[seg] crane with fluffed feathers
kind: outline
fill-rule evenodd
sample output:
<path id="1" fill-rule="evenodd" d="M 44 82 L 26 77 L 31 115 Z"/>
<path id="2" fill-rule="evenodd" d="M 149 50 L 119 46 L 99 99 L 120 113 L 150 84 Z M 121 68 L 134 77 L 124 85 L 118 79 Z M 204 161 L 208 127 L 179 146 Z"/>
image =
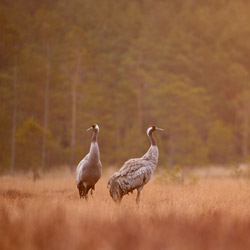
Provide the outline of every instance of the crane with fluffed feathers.
<path id="1" fill-rule="evenodd" d="M 158 162 L 158 158 L 159 154 L 158 149 L 155 138 L 153 137 L 153 133 L 157 130 L 164 130 L 155 126 L 152 126 L 147 129 L 147 135 L 151 141 L 151 145 L 147 152 L 140 158 L 131 159 L 125 162 L 121 169 L 117 172 L 112 175 L 109 179 L 108 184 L 110 195 L 114 201 L 120 203 L 124 195 L 128 194 L 133 192 L 133 190 L 137 189 L 136 203 L 139 204 L 140 200 L 140 193 L 145 185 L 151 178 L 152 174 L 153 174 Z"/>
<path id="2" fill-rule="evenodd" d="M 84 198 L 87 199 L 89 190 L 91 190 L 91 196 L 92 194 L 92 190 L 95 190 L 95 185 L 100 178 L 102 173 L 102 165 L 100 159 L 100 154 L 97 139 L 99 132 L 99 127 L 96 123 L 89 128 L 88 127 L 87 131 L 93 131 L 93 135 L 91 141 L 90 149 L 88 154 L 81 160 L 77 167 L 76 172 L 76 180 L 80 198 Z"/>

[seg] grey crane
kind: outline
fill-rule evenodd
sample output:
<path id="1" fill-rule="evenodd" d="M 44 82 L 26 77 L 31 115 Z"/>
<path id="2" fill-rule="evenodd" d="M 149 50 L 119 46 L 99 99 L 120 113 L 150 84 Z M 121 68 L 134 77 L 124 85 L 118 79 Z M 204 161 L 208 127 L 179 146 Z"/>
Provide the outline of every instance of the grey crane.
<path id="1" fill-rule="evenodd" d="M 133 192 L 133 190 L 137 189 L 136 203 L 139 204 L 140 198 L 140 193 L 145 185 L 150 179 L 157 165 L 158 161 L 158 149 L 155 138 L 153 136 L 153 132 L 157 130 L 164 130 L 155 126 L 152 126 L 147 129 L 147 134 L 151 142 L 151 145 L 148 151 L 140 158 L 131 159 L 125 162 L 121 169 L 117 172 L 112 175 L 109 179 L 108 184 L 109 191 L 112 198 L 115 202 L 120 202 L 123 196 Z"/>
<path id="2" fill-rule="evenodd" d="M 87 131 L 92 130 L 93 132 L 90 149 L 88 154 L 81 160 L 77 167 L 76 172 L 76 177 L 77 187 L 79 191 L 80 198 L 82 197 L 86 199 L 87 199 L 88 195 L 88 192 L 91 188 L 91 196 L 92 194 L 92 190 L 95 190 L 95 185 L 100 178 L 102 173 L 102 165 L 100 159 L 100 154 L 97 139 L 99 131 L 99 127 L 96 123 L 90 127 Z"/>

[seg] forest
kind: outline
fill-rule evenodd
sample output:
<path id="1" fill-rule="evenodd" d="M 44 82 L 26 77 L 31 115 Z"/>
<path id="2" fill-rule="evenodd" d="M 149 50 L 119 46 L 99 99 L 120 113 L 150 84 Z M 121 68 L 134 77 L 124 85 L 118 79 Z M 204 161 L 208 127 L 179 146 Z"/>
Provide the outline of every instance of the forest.
<path id="1" fill-rule="evenodd" d="M 0 173 L 28 170 L 34 168 L 49 169 L 61 166 L 69 166 L 73 170 L 80 159 L 88 152 L 91 134 L 85 130 L 95 123 L 100 126 L 99 143 L 104 169 L 110 165 L 119 167 L 129 158 L 141 156 L 150 145 L 145 130 L 153 124 L 160 127 L 165 131 L 156 135 L 160 153 L 159 166 L 201 166 L 218 165 L 227 166 L 240 163 L 249 162 L 250 138 L 250 2 L 245 0 L 206 0 L 202 1 L 188 0 L 136 0 L 132 1 L 122 0 L 56 0 L 52 1 L 18 0 L 1 0 L 0 5 Z"/>

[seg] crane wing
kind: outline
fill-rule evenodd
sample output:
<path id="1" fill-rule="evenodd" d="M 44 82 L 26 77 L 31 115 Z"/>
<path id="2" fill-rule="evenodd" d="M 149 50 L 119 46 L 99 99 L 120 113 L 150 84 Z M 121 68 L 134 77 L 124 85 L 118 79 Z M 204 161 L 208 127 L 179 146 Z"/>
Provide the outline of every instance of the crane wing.
<path id="1" fill-rule="evenodd" d="M 143 163 L 139 161 L 142 159 L 138 158 L 135 158 L 137 159 L 131 159 L 125 162 L 121 169 L 117 172 L 114 173 L 109 179 L 108 183 L 108 187 L 109 187 L 112 181 L 117 180 L 120 182 L 120 180 L 121 178 L 125 180 L 128 176 L 130 179 L 134 176 L 134 177 L 138 175 L 136 173 L 135 175 L 132 173 L 134 173 L 143 166 Z M 123 178 L 124 177 L 126 178 Z"/>
<path id="2" fill-rule="evenodd" d="M 120 170 L 120 171 L 116 173 L 116 177 L 120 177 L 118 181 L 120 185 L 124 192 L 129 192 L 137 188 L 146 184 L 150 179 L 152 175 L 154 170 L 153 169 L 152 162 L 139 158 L 137 159 L 132 159 L 126 162 Z"/>
<path id="3" fill-rule="evenodd" d="M 77 179 L 77 183 L 78 185 L 81 181 L 82 172 L 84 168 L 85 164 L 85 162 L 86 164 L 89 157 L 89 152 L 79 163 L 76 170 Z"/>
<path id="4" fill-rule="evenodd" d="M 133 172 L 126 173 L 128 174 L 120 177 L 119 180 L 120 185 L 125 192 L 125 189 L 128 193 L 129 192 L 137 188 L 145 185 L 150 179 L 152 175 L 152 171 L 151 168 L 147 167 L 143 167 Z"/>
<path id="5" fill-rule="evenodd" d="M 127 161 L 126 161 L 122 167 L 119 172 L 121 176 L 128 175 L 126 174 L 134 172 L 143 166 L 144 165 L 143 161 L 144 162 L 141 158 L 134 158 L 136 159 L 131 159 Z"/>

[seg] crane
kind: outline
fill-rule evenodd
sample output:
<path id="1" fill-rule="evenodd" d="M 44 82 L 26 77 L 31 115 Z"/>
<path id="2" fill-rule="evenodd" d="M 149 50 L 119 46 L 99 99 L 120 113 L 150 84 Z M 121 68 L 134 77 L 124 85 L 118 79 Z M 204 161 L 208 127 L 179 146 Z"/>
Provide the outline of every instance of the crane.
<path id="1" fill-rule="evenodd" d="M 159 153 L 155 138 L 153 137 L 153 133 L 157 130 L 164 130 L 155 126 L 152 126 L 147 129 L 147 135 L 150 139 L 151 145 L 147 152 L 140 158 L 131 159 L 125 162 L 121 169 L 117 172 L 112 175 L 109 179 L 108 184 L 109 191 L 112 198 L 115 202 L 121 202 L 123 196 L 133 192 L 133 190 L 137 189 L 136 203 L 139 204 L 140 200 L 140 193 L 145 185 L 151 178 L 152 174 L 153 174 L 158 162 L 158 157 Z"/>
<path id="2" fill-rule="evenodd" d="M 91 141 L 90 149 L 88 154 L 81 160 L 77 167 L 76 172 L 76 177 L 77 187 L 79 191 L 80 198 L 85 198 L 86 200 L 88 196 L 88 192 L 91 188 L 91 196 L 92 194 L 92 190 L 95 190 L 95 185 L 100 178 L 102 173 L 102 165 L 100 159 L 100 154 L 97 139 L 99 132 L 99 127 L 97 124 L 93 124 L 90 128 L 87 129 L 87 131 L 93 131 L 93 135 Z"/>

